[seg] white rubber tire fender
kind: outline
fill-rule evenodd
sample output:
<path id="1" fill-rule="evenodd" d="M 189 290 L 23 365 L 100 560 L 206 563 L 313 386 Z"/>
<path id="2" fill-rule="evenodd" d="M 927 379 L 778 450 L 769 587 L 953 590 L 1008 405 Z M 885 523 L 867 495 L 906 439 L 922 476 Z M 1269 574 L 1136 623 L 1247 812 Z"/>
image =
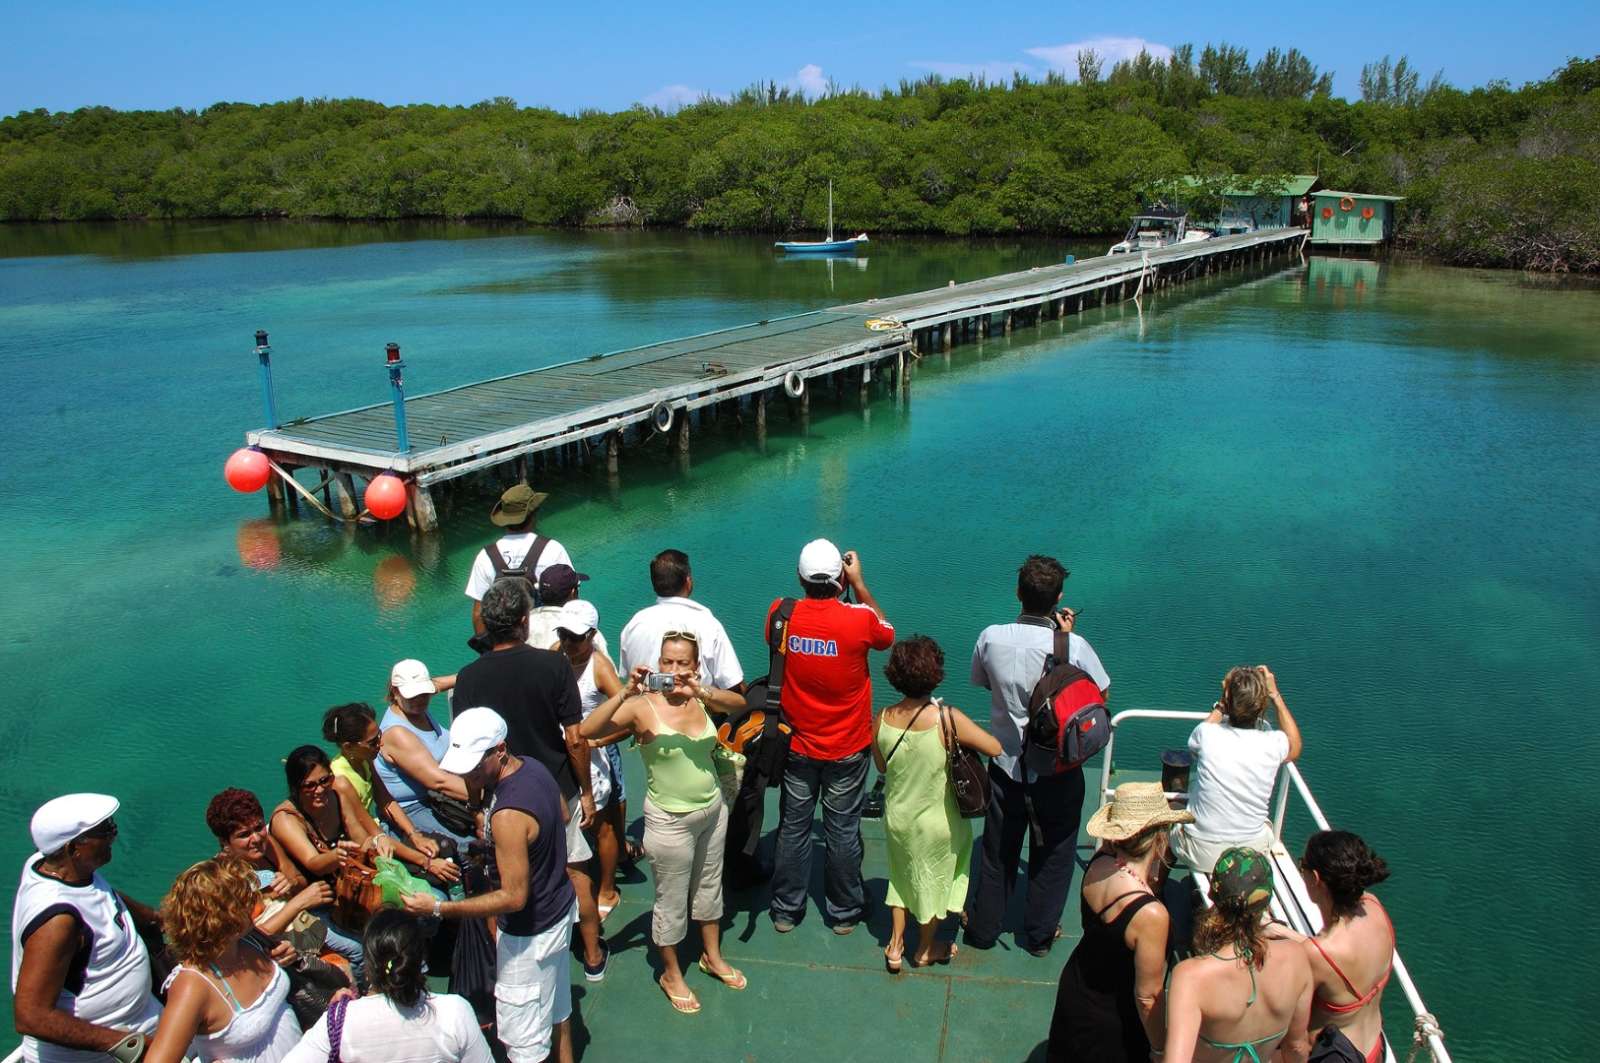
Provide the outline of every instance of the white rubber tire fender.
<path id="1" fill-rule="evenodd" d="M 791 371 L 784 375 L 783 385 L 785 394 L 791 398 L 798 398 L 803 395 L 806 385 L 804 378 L 796 371 Z"/>
<path id="2" fill-rule="evenodd" d="M 674 410 L 665 402 L 659 402 L 652 408 L 651 418 L 654 428 L 661 433 L 666 433 L 672 428 L 675 418 Z"/>

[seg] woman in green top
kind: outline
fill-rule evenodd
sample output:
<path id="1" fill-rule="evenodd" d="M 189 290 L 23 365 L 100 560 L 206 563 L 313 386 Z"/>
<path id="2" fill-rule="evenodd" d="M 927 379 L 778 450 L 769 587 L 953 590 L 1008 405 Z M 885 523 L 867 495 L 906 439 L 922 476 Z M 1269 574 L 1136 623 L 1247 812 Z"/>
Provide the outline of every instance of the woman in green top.
<path id="1" fill-rule="evenodd" d="M 455 862 L 441 856 L 438 841 L 418 831 L 374 771 L 373 765 L 382 743 L 374 709 L 364 703 L 351 703 L 330 708 L 323 716 L 323 738 L 337 746 L 340 753 L 329 762 L 333 777 L 332 788 L 339 796 L 341 806 L 361 822 L 368 836 L 381 832 L 377 816 L 393 828 L 389 833 L 398 840 L 394 847 L 394 856 L 424 872 L 446 882 L 458 882 L 462 873 Z"/>
<path id="2" fill-rule="evenodd" d="M 991 757 L 1002 752 L 999 742 L 958 710 L 942 704 L 931 694 L 944 677 L 942 650 L 932 638 L 918 635 L 896 642 L 884 674 L 904 699 L 884 709 L 875 720 L 873 755 L 885 783 L 885 819 L 889 862 L 889 883 L 886 901 L 892 912 L 892 933 L 884 952 L 887 969 L 894 974 L 901 970 L 908 911 L 919 927 L 918 946 L 911 960 L 913 966 L 947 962 L 955 952 L 955 944 L 935 942 L 940 921 L 963 905 L 967 891 L 972 832 L 970 822 L 961 816 L 950 788 L 945 734 L 953 729 L 956 743 Z"/>
<path id="3" fill-rule="evenodd" d="M 1210 875 L 1209 894 L 1212 904 L 1201 917 L 1194 932 L 1194 956 L 1179 963 L 1169 974 L 1165 1063 L 1190 1063 L 1191 1059 L 1219 1063 L 1262 1063 L 1278 1051 L 1280 1059 L 1305 1060 L 1310 1047 L 1308 1027 L 1314 981 L 1305 948 L 1265 922 L 1274 886 L 1271 863 L 1259 851 L 1237 847 L 1224 850 Z"/>
<path id="4" fill-rule="evenodd" d="M 693 632 L 667 632 L 663 637 L 656 675 L 668 676 L 669 690 L 651 690 L 649 666 L 636 667 L 624 688 L 597 706 L 579 727 L 586 740 L 628 733 L 636 738 L 647 773 L 644 846 L 652 868 L 655 890 L 651 935 L 662 957 L 661 987 L 675 1010 L 689 1015 L 700 1010 L 700 1003 L 687 986 L 677 957 L 677 944 L 686 936 L 689 917 L 700 923 L 702 942 L 700 970 L 735 990 L 746 988 L 745 976 L 726 962 L 720 951 L 723 857 L 728 812 L 721 795 L 712 754 L 718 738 L 707 709 L 728 713 L 745 705 L 741 694 L 704 686 L 699 681 L 699 646 Z"/>

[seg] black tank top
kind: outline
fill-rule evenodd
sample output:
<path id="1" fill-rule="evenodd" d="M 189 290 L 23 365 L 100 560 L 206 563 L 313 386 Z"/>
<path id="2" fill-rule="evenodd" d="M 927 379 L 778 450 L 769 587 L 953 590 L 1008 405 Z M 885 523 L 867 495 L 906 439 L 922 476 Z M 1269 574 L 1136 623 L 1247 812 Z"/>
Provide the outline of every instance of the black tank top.
<path id="1" fill-rule="evenodd" d="M 1158 899 L 1142 891 L 1132 891 L 1117 896 L 1097 913 L 1079 894 L 1083 934 L 1062 972 L 1048 1046 L 1049 1061 L 1083 1060 L 1087 1061 L 1148 1060 L 1150 1048 L 1134 999 L 1134 955 L 1125 942 L 1127 926 L 1142 908 Z M 1103 920 L 1102 914 L 1127 897 L 1134 897 L 1110 923 Z"/>
<path id="2" fill-rule="evenodd" d="M 520 768 L 496 786 L 490 816 L 491 838 L 494 812 L 504 809 L 515 809 L 528 815 L 538 823 L 538 835 L 529 849 L 529 886 L 527 902 L 521 910 L 501 915 L 497 923 L 502 932 L 519 936 L 532 936 L 545 931 L 567 916 L 575 897 L 567 872 L 566 828 L 562 815 L 563 800 L 555 779 L 540 761 L 525 757 Z"/>

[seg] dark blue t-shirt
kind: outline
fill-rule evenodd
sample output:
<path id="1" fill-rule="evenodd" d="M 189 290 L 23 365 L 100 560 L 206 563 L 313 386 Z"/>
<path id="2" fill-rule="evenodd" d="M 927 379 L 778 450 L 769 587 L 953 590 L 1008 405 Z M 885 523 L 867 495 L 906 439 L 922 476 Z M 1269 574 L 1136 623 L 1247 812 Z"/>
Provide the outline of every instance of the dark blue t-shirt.
<path id="1" fill-rule="evenodd" d="M 521 936 L 532 936 L 549 929 L 567 917 L 576 896 L 567 874 L 566 829 L 562 814 L 564 803 L 557 783 L 547 768 L 536 760 L 524 757 L 520 767 L 496 786 L 489 816 L 491 840 L 495 811 L 513 808 L 532 817 L 538 823 L 538 835 L 529 850 L 529 891 L 526 905 L 520 910 L 499 916 L 498 925 L 501 932 Z"/>

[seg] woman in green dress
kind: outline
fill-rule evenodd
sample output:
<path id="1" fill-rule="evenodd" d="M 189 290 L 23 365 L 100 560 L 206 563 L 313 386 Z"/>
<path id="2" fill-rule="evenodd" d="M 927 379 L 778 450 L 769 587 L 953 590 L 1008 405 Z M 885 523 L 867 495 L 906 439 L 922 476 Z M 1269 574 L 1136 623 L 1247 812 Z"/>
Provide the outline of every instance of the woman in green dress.
<path id="1" fill-rule="evenodd" d="M 961 816 L 949 784 L 948 757 L 944 734 L 953 728 L 957 743 L 989 757 L 1001 753 L 1000 743 L 961 712 L 931 696 L 944 677 L 944 653 L 933 639 L 920 635 L 896 642 L 884 674 L 904 699 L 884 709 L 874 721 L 873 757 L 885 783 L 885 811 L 889 864 L 889 882 L 886 901 L 892 911 L 892 932 L 884 951 L 886 968 L 897 974 L 903 963 L 908 912 L 919 926 L 918 943 L 910 962 L 914 967 L 949 962 L 957 946 L 935 941 L 940 922 L 963 905 L 967 892 L 972 833 L 970 822 Z"/>

